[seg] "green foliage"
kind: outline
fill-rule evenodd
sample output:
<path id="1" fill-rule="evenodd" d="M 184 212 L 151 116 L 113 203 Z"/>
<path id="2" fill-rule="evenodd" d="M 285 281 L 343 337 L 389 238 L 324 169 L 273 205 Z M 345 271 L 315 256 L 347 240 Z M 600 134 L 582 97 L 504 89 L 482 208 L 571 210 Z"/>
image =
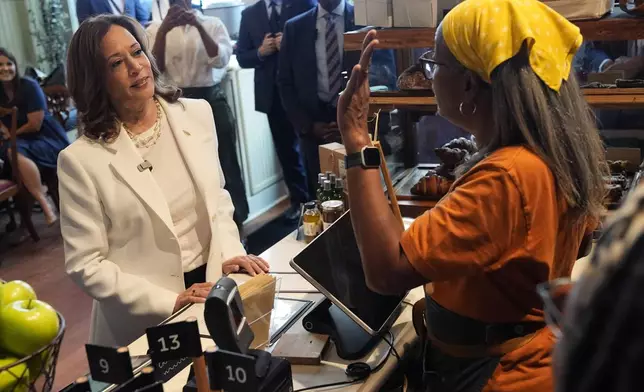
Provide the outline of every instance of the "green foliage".
<path id="1" fill-rule="evenodd" d="M 32 0 L 28 2 L 29 6 L 29 13 L 30 29 L 32 33 L 36 47 L 38 66 L 44 70 L 50 71 L 59 64 L 64 62 L 67 46 L 67 35 L 70 30 L 68 23 L 68 16 L 63 6 L 62 0 Z"/>

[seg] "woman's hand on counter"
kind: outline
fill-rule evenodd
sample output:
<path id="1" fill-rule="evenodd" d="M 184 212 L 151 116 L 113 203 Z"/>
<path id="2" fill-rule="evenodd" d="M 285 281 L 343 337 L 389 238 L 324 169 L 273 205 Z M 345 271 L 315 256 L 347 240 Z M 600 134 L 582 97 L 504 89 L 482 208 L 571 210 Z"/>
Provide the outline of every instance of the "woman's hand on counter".
<path id="1" fill-rule="evenodd" d="M 223 263 L 222 268 L 223 275 L 240 272 L 245 272 L 252 276 L 269 272 L 269 264 L 264 260 L 259 257 L 252 255 L 248 255 L 244 256 L 239 256 L 231 259 Z"/>
<path id="2" fill-rule="evenodd" d="M 173 311 L 175 313 L 182 308 L 187 305 L 193 303 L 204 303 L 208 295 L 214 284 L 212 283 L 206 282 L 204 283 L 200 283 L 194 284 L 189 288 L 183 292 L 178 295 Z"/>
<path id="3" fill-rule="evenodd" d="M 363 41 L 363 46 L 360 61 L 358 65 L 354 66 L 347 86 L 339 98 L 337 114 L 337 118 L 344 145 L 348 154 L 359 151 L 363 147 L 371 144 L 367 124 L 369 109 L 370 90 L 368 77 L 373 51 L 378 42 L 376 38 L 377 34 L 375 30 L 370 30 Z"/>

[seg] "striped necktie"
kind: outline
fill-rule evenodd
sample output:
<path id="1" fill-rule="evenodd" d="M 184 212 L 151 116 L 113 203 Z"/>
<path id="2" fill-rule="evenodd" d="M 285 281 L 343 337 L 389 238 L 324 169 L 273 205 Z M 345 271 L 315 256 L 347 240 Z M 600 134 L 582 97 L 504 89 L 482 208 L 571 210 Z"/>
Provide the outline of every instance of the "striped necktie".
<path id="1" fill-rule="evenodd" d="M 270 4 L 271 13 L 269 21 L 270 29 L 271 27 L 271 32 L 274 34 L 280 33 L 282 29 L 280 25 L 280 16 L 277 10 L 277 5 L 275 1 L 271 1 Z"/>
<path id="2" fill-rule="evenodd" d="M 336 29 L 336 15 L 329 13 L 325 15 L 327 25 L 325 37 L 329 88 L 329 100 L 335 107 L 342 85 L 342 56 L 340 51 Z"/>

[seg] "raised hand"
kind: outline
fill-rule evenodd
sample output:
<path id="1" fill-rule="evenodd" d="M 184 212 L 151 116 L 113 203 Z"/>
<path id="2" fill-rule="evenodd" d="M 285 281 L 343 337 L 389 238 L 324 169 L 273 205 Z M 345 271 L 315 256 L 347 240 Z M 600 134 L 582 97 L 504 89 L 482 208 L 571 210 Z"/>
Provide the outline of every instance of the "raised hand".
<path id="1" fill-rule="evenodd" d="M 351 76 L 346 88 L 342 93 L 338 101 L 337 114 L 338 124 L 347 153 L 357 152 L 363 147 L 370 144 L 367 122 L 369 107 L 370 88 L 368 77 L 368 73 L 374 49 L 378 45 L 377 34 L 376 30 L 370 30 L 364 38 L 360 62 L 352 70 Z"/>

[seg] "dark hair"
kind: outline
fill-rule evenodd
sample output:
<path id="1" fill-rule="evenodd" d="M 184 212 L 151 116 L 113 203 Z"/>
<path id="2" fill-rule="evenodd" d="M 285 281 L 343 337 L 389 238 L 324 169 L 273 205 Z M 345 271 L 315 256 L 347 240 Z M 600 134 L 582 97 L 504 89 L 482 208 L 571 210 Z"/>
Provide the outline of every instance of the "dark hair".
<path id="1" fill-rule="evenodd" d="M 555 179 L 558 191 L 569 207 L 568 214 L 576 222 L 587 217 L 598 218 L 604 209 L 603 201 L 606 193 L 604 177 L 609 173 L 604 157 L 604 147 L 597 128 L 594 116 L 582 95 L 573 72 L 561 86 L 559 92 L 550 89 L 535 73 L 530 66 L 527 47 L 524 45 L 517 55 L 498 66 L 493 72 L 489 86 L 493 108 L 493 135 L 472 159 L 459 168 L 458 173 L 462 174 L 495 150 L 510 145 L 525 145 L 546 162 Z"/>
<path id="2" fill-rule="evenodd" d="M 153 57 L 148 49 L 147 36 L 138 22 L 128 16 L 116 15 L 100 15 L 84 21 L 72 37 L 67 58 L 67 83 L 70 94 L 74 100 L 78 111 L 79 133 L 91 139 L 109 142 L 114 141 L 118 135 L 117 117 L 116 112 L 111 103 L 106 86 L 106 60 L 103 56 L 100 49 L 103 38 L 113 25 L 121 26 L 133 35 L 150 61 L 155 85 L 155 94 L 172 103 L 177 101 L 181 94 L 179 89 L 163 81 L 160 76 L 160 72 Z"/>
<path id="3" fill-rule="evenodd" d="M 572 289 L 578 291 L 575 296 L 567 301 L 562 328 L 563 335 L 557 346 L 555 360 L 556 392 L 568 392 L 643 391 L 644 385 L 641 368 L 644 361 L 644 340 L 641 335 L 644 325 L 644 239 L 638 221 L 644 217 L 641 197 L 632 197 L 634 203 L 628 204 L 629 211 L 622 207 L 626 217 L 616 220 L 597 245 L 591 264 L 605 263 L 603 267 L 586 272 L 575 285 L 583 285 Z"/>
<path id="4" fill-rule="evenodd" d="M 8 58 L 15 66 L 16 70 L 16 77 L 10 82 L 13 86 L 13 90 L 14 96 L 12 101 L 17 102 L 19 90 L 21 83 L 21 78 L 19 73 L 18 64 L 16 59 L 14 55 L 6 49 L 0 46 L 0 56 L 4 56 Z M 0 82 L 0 106 L 4 106 L 9 104 L 8 98 L 5 93 L 3 85 Z"/>

